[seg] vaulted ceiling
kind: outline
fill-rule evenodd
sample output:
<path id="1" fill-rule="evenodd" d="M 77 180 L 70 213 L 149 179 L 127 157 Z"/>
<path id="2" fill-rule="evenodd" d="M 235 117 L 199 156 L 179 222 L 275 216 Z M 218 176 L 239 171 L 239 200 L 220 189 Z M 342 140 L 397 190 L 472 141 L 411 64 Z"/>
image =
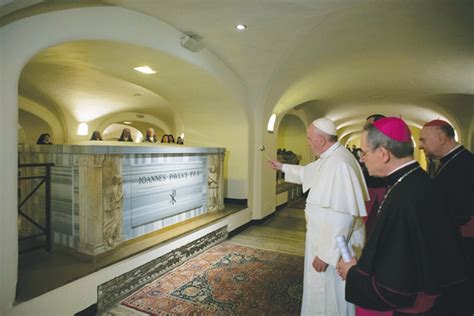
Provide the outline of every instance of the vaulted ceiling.
<path id="1" fill-rule="evenodd" d="M 267 107 L 280 115 L 293 108 L 304 110 L 310 118 L 323 115 L 333 118 L 346 133 L 356 133 L 365 117 L 372 113 L 401 115 L 415 126 L 420 126 L 424 121 L 439 117 L 453 121 L 458 128 L 470 128 L 474 111 L 474 1 L 412 0 L 385 1 L 363 0 L 218 0 L 195 1 L 185 0 L 161 1 L 112 0 L 98 1 L 54 1 L 13 1 L 0 8 L 0 24 L 7 24 L 17 19 L 44 12 L 79 6 L 118 6 L 154 17 L 184 33 L 192 35 L 203 49 L 207 49 L 224 62 L 242 82 L 248 97 L 248 103 Z M 125 111 L 135 111 L 152 114 L 158 111 L 165 119 L 174 119 L 175 111 L 182 103 L 176 86 L 192 85 L 189 94 L 199 92 L 199 98 L 214 98 L 217 93 L 209 82 L 203 81 L 201 86 L 195 86 L 199 71 L 157 51 L 102 41 L 81 41 L 62 44 L 48 49 L 37 56 L 25 67 L 19 93 L 53 99 L 55 103 L 73 113 L 81 109 L 81 115 L 88 115 L 82 101 L 90 99 L 92 95 L 101 100 L 100 113 L 92 111 L 90 115 L 101 115 L 109 111 L 108 106 Z M 156 60 L 160 71 L 168 75 L 145 79 L 132 71 L 126 71 L 147 56 Z M 247 31 L 237 32 L 234 26 L 239 23 L 247 25 Z M 177 80 L 182 73 L 190 73 L 189 82 Z M 74 92 L 69 88 L 74 83 Z"/>

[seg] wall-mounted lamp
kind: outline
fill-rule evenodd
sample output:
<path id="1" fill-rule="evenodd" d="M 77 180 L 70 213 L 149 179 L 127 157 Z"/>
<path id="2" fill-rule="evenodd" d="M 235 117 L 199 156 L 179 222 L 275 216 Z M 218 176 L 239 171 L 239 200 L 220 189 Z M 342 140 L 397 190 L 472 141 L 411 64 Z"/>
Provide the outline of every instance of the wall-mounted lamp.
<path id="1" fill-rule="evenodd" d="M 88 134 L 88 124 L 86 123 L 80 123 L 77 130 L 77 135 L 82 136 L 87 136 Z"/>
<path id="2" fill-rule="evenodd" d="M 272 114 L 269 119 L 267 126 L 267 131 L 271 133 L 273 133 L 274 129 L 274 127 L 276 119 L 276 114 Z"/>

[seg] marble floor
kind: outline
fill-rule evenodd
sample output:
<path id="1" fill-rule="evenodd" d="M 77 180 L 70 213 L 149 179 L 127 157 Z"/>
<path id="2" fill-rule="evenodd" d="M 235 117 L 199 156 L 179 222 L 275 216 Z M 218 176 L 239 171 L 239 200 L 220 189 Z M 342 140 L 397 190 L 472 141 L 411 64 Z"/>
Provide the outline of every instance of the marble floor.
<path id="1" fill-rule="evenodd" d="M 285 253 L 304 256 L 305 224 L 304 210 L 299 208 L 287 207 L 279 210 L 274 216 L 267 220 L 264 224 L 251 226 L 241 233 L 231 238 L 230 241 L 234 243 L 246 246 Z"/>
<path id="2" fill-rule="evenodd" d="M 278 209 L 276 213 L 265 221 L 263 224 L 251 226 L 229 239 L 229 241 L 240 245 L 274 251 L 296 255 L 304 255 L 305 223 L 304 211 L 301 207 L 305 203 L 296 203 L 291 206 Z M 148 315 L 118 304 L 100 314 L 104 316 Z"/>

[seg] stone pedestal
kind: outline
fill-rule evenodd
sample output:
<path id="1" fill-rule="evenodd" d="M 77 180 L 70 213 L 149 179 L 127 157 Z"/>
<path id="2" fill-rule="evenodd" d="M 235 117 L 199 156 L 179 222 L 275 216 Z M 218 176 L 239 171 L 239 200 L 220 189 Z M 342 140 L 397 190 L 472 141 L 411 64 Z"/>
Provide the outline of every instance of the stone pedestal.
<path id="1" fill-rule="evenodd" d="M 25 163 L 51 162 L 56 165 L 52 168 L 52 188 L 51 193 L 53 242 L 72 248 L 85 255 L 95 257 L 115 248 L 125 241 L 163 228 L 202 214 L 208 211 L 216 211 L 224 209 L 224 180 L 223 176 L 224 148 L 198 148 L 182 146 L 169 146 L 133 144 L 120 145 L 115 142 L 103 142 L 99 145 L 95 142 L 90 144 L 78 145 L 53 145 L 49 146 L 27 145 L 18 146 Z"/>
<path id="2" fill-rule="evenodd" d="M 79 170 L 79 234 L 78 251 L 84 254 L 95 256 L 111 249 L 118 245 L 122 239 L 122 205 L 123 195 L 121 171 L 121 156 L 91 155 L 84 155 L 79 157 L 77 166 Z"/>

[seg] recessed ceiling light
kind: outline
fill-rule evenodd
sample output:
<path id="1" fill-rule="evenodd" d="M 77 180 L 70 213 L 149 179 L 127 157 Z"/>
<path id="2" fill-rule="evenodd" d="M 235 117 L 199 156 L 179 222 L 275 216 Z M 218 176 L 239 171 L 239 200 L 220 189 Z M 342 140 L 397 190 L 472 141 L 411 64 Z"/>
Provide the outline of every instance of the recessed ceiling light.
<path id="1" fill-rule="evenodd" d="M 238 24 L 237 26 L 236 24 L 236 28 L 238 31 L 242 31 L 246 30 L 247 26 L 247 25 L 242 24 Z"/>
<path id="2" fill-rule="evenodd" d="M 129 121 L 123 121 L 123 123 L 129 125 L 133 123 Z"/>
<path id="3" fill-rule="evenodd" d="M 132 68 L 135 70 L 142 73 L 147 74 L 154 74 L 157 72 L 148 66 L 141 66 L 139 67 Z"/>

